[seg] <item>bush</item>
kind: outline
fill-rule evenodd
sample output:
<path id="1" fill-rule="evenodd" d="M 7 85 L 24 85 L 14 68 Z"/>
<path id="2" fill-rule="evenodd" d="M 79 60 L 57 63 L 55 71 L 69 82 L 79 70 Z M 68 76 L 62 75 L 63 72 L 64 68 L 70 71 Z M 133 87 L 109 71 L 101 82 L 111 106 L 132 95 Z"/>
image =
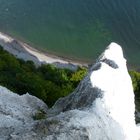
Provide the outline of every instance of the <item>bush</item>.
<path id="1" fill-rule="evenodd" d="M 36 120 L 41 120 L 46 118 L 46 114 L 43 110 L 39 110 L 33 115 L 33 119 Z"/>
<path id="2" fill-rule="evenodd" d="M 28 61 L 26 62 L 23 60 L 15 58 L 14 56 L 5 51 L 0 47 L 0 83 L 1 85 L 6 87 L 14 92 L 21 94 L 29 93 L 41 99 L 45 102 L 46 102 L 48 106 L 52 106 L 58 98 L 63 97 L 67 95 L 73 91 L 77 85 L 81 80 L 86 73 L 86 69 L 84 68 L 79 68 L 76 72 L 66 69 L 61 69 L 57 68 L 54 66 L 49 64 L 47 65 L 43 65 L 37 68 L 35 66 L 33 62 L 32 61 Z"/>
<path id="3" fill-rule="evenodd" d="M 140 73 L 135 71 L 129 71 L 129 73 L 131 77 L 134 90 L 135 95 L 136 95 L 140 96 Z"/>

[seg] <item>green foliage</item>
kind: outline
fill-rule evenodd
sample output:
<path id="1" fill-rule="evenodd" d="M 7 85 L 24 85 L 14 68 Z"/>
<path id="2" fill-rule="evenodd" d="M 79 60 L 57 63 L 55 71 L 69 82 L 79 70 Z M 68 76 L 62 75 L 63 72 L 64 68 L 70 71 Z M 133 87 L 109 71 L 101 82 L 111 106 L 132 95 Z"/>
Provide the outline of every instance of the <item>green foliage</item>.
<path id="1" fill-rule="evenodd" d="M 87 73 L 87 69 L 83 67 L 79 68 L 76 72 L 72 74 L 72 76 L 70 80 L 76 85 L 81 81 L 86 74 Z"/>
<path id="2" fill-rule="evenodd" d="M 41 99 L 45 102 L 46 102 L 48 106 L 52 106 L 58 98 L 63 97 L 67 95 L 73 91 L 77 85 L 85 75 L 86 73 L 86 69 L 81 67 L 76 72 L 66 69 L 59 69 L 52 65 L 43 65 L 37 68 L 35 66 L 33 62 L 32 61 L 28 61 L 26 62 L 20 59 L 15 58 L 14 56 L 5 51 L 0 47 L 0 85 L 2 85 L 17 93 L 22 94 L 20 95 L 27 93 L 27 92 Z"/>
<path id="3" fill-rule="evenodd" d="M 129 71 L 129 73 L 131 77 L 134 90 L 135 94 L 138 96 L 140 96 L 140 73 L 135 71 Z"/>
<path id="4" fill-rule="evenodd" d="M 136 109 L 139 113 L 140 111 L 140 73 L 135 71 L 129 71 L 129 73 L 131 77 L 134 91 L 135 95 L 135 101 Z M 139 117 L 136 117 L 136 123 L 140 123 L 140 121 Z"/>
<path id="5" fill-rule="evenodd" d="M 33 62 L 32 61 L 28 61 L 26 62 L 23 60 L 15 58 L 15 57 L 4 50 L 0 46 L 0 85 L 4 86 L 17 93 L 22 94 L 20 95 L 27 93 L 27 92 L 41 99 L 45 102 L 46 102 L 48 106 L 52 106 L 58 98 L 66 96 L 73 91 L 86 74 L 87 73 L 87 69 L 83 67 L 79 67 L 77 71 L 72 71 L 68 69 L 59 69 L 52 65 L 43 65 L 37 68 L 35 66 Z M 136 96 L 136 101 L 140 96 L 140 73 L 135 71 L 129 71 L 130 76 L 131 76 L 135 94 Z"/>
<path id="6" fill-rule="evenodd" d="M 33 119 L 36 120 L 41 120 L 46 118 L 46 114 L 43 110 L 39 110 L 33 115 Z"/>

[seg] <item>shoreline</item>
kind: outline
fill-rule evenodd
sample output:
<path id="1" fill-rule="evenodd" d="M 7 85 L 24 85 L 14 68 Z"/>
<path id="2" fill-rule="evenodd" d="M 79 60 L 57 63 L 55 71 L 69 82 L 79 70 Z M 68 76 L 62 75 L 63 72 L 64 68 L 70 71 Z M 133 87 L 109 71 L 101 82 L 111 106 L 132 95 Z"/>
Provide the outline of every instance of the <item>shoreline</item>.
<path id="1" fill-rule="evenodd" d="M 57 66 L 57 67 L 64 68 L 69 68 L 76 69 L 76 67 L 80 66 L 84 66 L 87 67 L 88 65 L 88 63 L 85 63 L 81 61 L 77 61 L 75 60 L 69 59 L 55 55 L 45 52 L 44 52 L 32 47 L 26 43 L 18 39 L 14 38 L 9 35 L 2 32 L 0 32 L 0 44 L 3 48 L 3 49 L 8 51 L 8 52 L 12 54 L 18 58 L 22 59 L 26 61 L 30 60 L 34 62 L 37 66 L 43 64 L 53 64 Z"/>
<path id="2" fill-rule="evenodd" d="M 8 34 L 3 32 L 0 32 L 0 44 L 3 48 L 3 49 L 7 51 L 11 54 L 12 54 L 17 58 L 22 59 L 26 61 L 28 61 L 29 60 L 34 62 L 36 66 L 40 66 L 42 64 L 52 64 L 59 68 L 67 68 L 72 70 L 76 70 L 79 66 L 89 67 L 90 63 L 82 61 L 78 60 L 80 61 L 71 58 L 71 59 L 55 55 L 50 53 L 46 51 L 44 51 L 44 52 L 36 48 L 35 48 L 21 40 L 11 36 L 11 35 Z M 127 66 L 129 70 L 133 70 L 140 71 L 139 67 L 136 66 L 131 64 L 127 63 Z"/>

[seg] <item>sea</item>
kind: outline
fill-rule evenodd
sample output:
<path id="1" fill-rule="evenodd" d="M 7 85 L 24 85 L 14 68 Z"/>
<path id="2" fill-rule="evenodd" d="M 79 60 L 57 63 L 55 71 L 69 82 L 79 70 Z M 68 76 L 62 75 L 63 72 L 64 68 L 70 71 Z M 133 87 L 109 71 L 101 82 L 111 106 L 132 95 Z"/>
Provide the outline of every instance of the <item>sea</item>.
<path id="1" fill-rule="evenodd" d="M 27 43 L 33 47 L 45 52 L 65 58 L 79 61 L 83 62 L 92 63 L 100 54 L 111 42 L 115 42 L 121 45 L 124 51 L 124 55 L 127 59 L 129 65 L 140 67 L 140 0 L 0 0 L 0 31 L 8 34 L 18 39 Z"/>

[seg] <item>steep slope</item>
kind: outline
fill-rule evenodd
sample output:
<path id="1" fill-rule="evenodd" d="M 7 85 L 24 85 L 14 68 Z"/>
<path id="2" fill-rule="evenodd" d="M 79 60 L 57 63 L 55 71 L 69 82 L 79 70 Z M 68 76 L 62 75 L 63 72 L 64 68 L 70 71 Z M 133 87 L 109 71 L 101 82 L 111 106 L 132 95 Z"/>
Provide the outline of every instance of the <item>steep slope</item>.
<path id="1" fill-rule="evenodd" d="M 9 139 L 16 140 L 55 140 L 53 139 L 60 140 L 138 140 L 138 128 L 136 127 L 134 114 L 135 110 L 134 99 L 134 95 L 130 76 L 129 76 L 126 65 L 126 60 L 124 59 L 122 50 L 120 46 L 115 43 L 111 43 L 102 55 L 100 56 L 95 65 L 93 65 L 89 71 L 88 75 L 83 79 L 77 88 L 73 93 L 66 97 L 59 99 L 56 103 L 51 109 L 47 109 L 43 102 L 36 98 L 29 95 L 19 96 L 15 94 L 10 92 L 4 88 L 0 88 L 0 112 L 1 120 L 0 118 L 1 139 L 5 140 Z M 42 120 L 33 120 L 33 114 L 39 109 L 46 111 L 46 119 Z"/>
<path id="2" fill-rule="evenodd" d="M 126 61 L 123 56 L 123 53 L 121 47 L 115 43 L 111 43 L 104 53 L 100 56 L 95 65 L 93 65 L 89 73 L 80 84 L 76 90 L 76 91 L 67 97 L 59 100 L 57 102 L 54 106 L 52 110 L 49 111 L 53 114 L 58 114 L 61 112 L 68 111 L 61 116 L 67 116 L 66 114 L 70 112 L 71 116 L 70 122 L 72 120 L 73 127 L 77 127 L 77 123 L 80 128 L 86 129 L 87 133 L 87 137 L 92 140 L 97 140 L 101 139 L 105 140 L 109 139 L 118 140 L 138 140 L 137 133 L 137 129 L 135 123 L 135 119 L 134 114 L 135 110 L 134 99 L 134 95 L 130 76 L 129 76 L 126 65 Z M 70 110 L 75 110 L 71 111 Z"/>
<path id="3" fill-rule="evenodd" d="M 35 97 L 28 94 L 21 96 L 18 95 L 10 91 L 5 88 L 0 86 L 0 140 L 16 139 L 18 134 L 20 138 L 21 134 L 22 134 L 26 137 L 24 138 L 27 139 L 29 138 L 27 137 L 31 135 L 32 139 L 33 137 L 32 129 L 35 124 L 33 117 L 39 110 L 43 110 L 45 113 L 47 109 L 47 106 L 40 100 Z"/>

